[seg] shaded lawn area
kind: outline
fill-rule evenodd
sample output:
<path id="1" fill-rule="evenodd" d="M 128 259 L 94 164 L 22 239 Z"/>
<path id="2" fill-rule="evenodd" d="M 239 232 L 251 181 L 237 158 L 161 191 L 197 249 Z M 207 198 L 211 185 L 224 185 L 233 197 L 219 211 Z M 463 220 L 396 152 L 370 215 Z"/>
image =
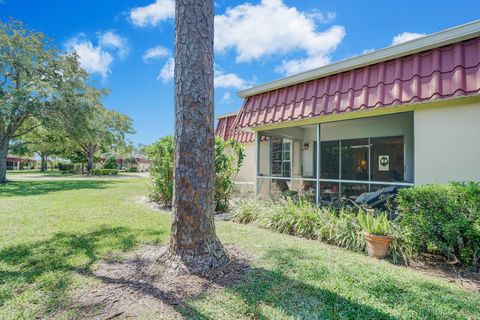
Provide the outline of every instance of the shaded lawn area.
<path id="1" fill-rule="evenodd" d="M 83 180 L 79 181 L 62 179 L 58 181 L 30 181 L 26 182 L 18 181 L 14 181 L 2 186 L 0 184 L 0 197 L 25 196 L 42 195 L 54 192 L 62 191 L 86 189 L 101 189 L 106 188 L 110 185 L 115 183 L 115 181 L 109 180 Z"/>
<path id="2" fill-rule="evenodd" d="M 38 169 L 29 169 L 27 170 L 7 170 L 7 176 L 9 175 L 16 176 L 14 175 L 31 174 L 35 174 L 53 176 L 61 176 L 62 174 L 63 173 L 58 170 L 57 169 L 53 170 L 48 169 L 46 172 L 42 172 Z"/>
<path id="3" fill-rule="evenodd" d="M 217 230 L 223 243 L 236 245 L 253 257 L 252 270 L 246 282 L 186 300 L 176 308 L 178 318 L 197 319 L 428 319 L 476 319 L 480 317 L 480 295 L 405 268 L 370 259 L 366 256 L 317 242 L 274 233 L 251 226 L 219 221 Z M 90 278 L 88 274 L 100 260 L 120 258 L 145 244 L 165 244 L 168 240 L 170 217 L 139 204 L 134 199 L 147 193 L 147 179 L 112 180 L 61 180 L 56 181 L 24 181 L 0 187 L 0 295 L 0 319 L 7 319 L 53 317 L 72 303 L 69 297 L 73 292 L 95 286 L 100 280 Z M 74 311 L 60 314 L 62 318 L 76 318 Z M 44 190 L 35 193 L 21 190 Z"/>

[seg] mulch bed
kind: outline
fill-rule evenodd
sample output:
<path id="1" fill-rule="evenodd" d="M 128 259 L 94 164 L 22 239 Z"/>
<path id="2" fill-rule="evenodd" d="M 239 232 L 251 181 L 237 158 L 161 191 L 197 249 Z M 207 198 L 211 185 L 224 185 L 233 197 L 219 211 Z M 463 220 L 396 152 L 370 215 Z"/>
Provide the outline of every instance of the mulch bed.
<path id="1" fill-rule="evenodd" d="M 447 261 L 444 257 L 426 254 L 422 257 L 414 261 L 410 261 L 409 268 L 410 268 L 433 277 L 440 278 L 467 290 L 480 293 L 480 271 L 472 267 L 466 267 L 458 265 L 458 263 L 454 263 Z"/>
<path id="2" fill-rule="evenodd" d="M 165 251 L 167 247 L 147 246 L 124 261 L 106 261 L 99 264 L 93 272 L 81 274 L 99 280 L 100 284 L 94 287 L 90 286 L 74 294 L 71 306 L 62 312 L 73 312 L 77 314 L 79 319 L 117 319 L 134 318 L 147 314 L 157 319 L 168 319 L 183 318 L 181 312 L 189 307 L 183 303 L 185 299 L 198 297 L 206 293 L 221 289 L 241 282 L 245 280 L 250 270 L 249 263 L 250 259 L 245 253 L 232 246 L 227 246 L 226 249 L 230 257 L 229 263 L 209 273 L 200 275 L 171 275 L 158 260 Z"/>

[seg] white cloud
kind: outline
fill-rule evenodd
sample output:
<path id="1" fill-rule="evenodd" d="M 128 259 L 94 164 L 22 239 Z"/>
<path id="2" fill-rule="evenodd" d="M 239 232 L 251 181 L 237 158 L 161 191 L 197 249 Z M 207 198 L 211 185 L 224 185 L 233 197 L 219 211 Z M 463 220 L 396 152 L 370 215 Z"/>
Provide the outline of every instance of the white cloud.
<path id="1" fill-rule="evenodd" d="M 224 73 L 223 71 L 219 70 L 217 66 L 215 66 L 215 70 L 214 83 L 215 88 L 233 89 L 240 90 L 250 87 L 256 82 L 254 81 L 248 81 L 242 78 L 238 75 L 233 73 Z M 157 80 L 161 80 L 166 83 L 174 79 L 174 67 L 175 63 L 173 57 L 169 57 L 168 59 L 162 68 L 159 75 L 157 76 Z"/>
<path id="2" fill-rule="evenodd" d="M 290 74 L 321 66 L 330 62 L 329 54 L 335 50 L 345 35 L 345 29 L 341 26 L 334 26 L 322 32 L 317 31 L 315 20 L 319 20 L 319 11 L 315 12 L 314 15 L 299 11 L 294 7 L 289 7 L 280 0 L 263 0 L 257 5 L 247 3 L 228 9 L 224 14 L 215 17 L 215 47 L 217 51 L 222 52 L 232 49 L 236 51 L 236 62 L 244 62 L 259 59 L 268 55 L 292 53 L 301 51 L 305 53 L 306 57 L 301 59 L 285 60 L 282 65 L 277 67 L 277 71 Z M 330 18 L 334 14 L 330 13 Z"/>
<path id="3" fill-rule="evenodd" d="M 165 64 L 161 70 L 159 76 L 158 74 L 157 80 L 161 80 L 165 83 L 173 79 L 174 77 L 174 67 L 175 65 L 174 58 L 170 57 Z"/>
<path id="4" fill-rule="evenodd" d="M 404 32 L 402 33 L 397 35 L 393 37 L 391 45 L 396 45 L 405 42 L 422 37 L 426 35 L 427 34 L 419 33 Z"/>
<path id="5" fill-rule="evenodd" d="M 127 44 L 127 40 L 119 35 L 112 31 L 105 31 L 107 32 L 99 33 L 98 36 L 98 44 L 99 46 L 104 48 L 117 50 L 120 57 L 121 58 L 125 58 L 128 53 L 129 49 Z"/>
<path id="6" fill-rule="evenodd" d="M 324 13 L 317 9 L 314 9 L 312 12 L 307 14 L 307 17 L 311 18 L 320 23 L 329 23 L 335 20 L 336 18 L 336 13 L 334 12 L 328 12 Z"/>
<path id="7" fill-rule="evenodd" d="M 152 60 L 158 59 L 170 56 L 171 54 L 170 50 L 167 48 L 161 46 L 157 46 L 147 50 L 143 55 L 142 57 L 144 61 L 144 62 L 148 62 Z"/>
<path id="8" fill-rule="evenodd" d="M 231 96 L 230 92 L 226 92 L 226 94 L 225 92 L 222 98 L 222 101 L 227 102 L 225 101 L 229 101 L 231 100 Z"/>
<path id="9" fill-rule="evenodd" d="M 174 17 L 175 8 L 175 4 L 174 0 L 156 0 L 155 2 L 149 5 L 142 7 L 138 7 L 131 10 L 129 15 L 131 22 L 135 25 L 139 27 L 155 26 L 164 20 L 166 20 Z"/>
<path id="10" fill-rule="evenodd" d="M 248 81 L 233 73 L 223 73 L 222 71 L 216 70 L 215 71 L 214 84 L 216 88 L 227 88 L 225 89 L 231 88 L 235 89 L 240 90 L 244 89 L 252 85 L 252 82 Z"/>
<path id="11" fill-rule="evenodd" d="M 100 46 L 94 46 L 90 40 L 86 39 L 84 35 L 81 34 L 76 37 L 72 38 L 66 42 L 66 46 L 68 50 L 75 50 L 79 57 L 79 61 L 81 65 L 87 72 L 100 74 L 102 77 L 106 77 L 110 71 L 110 66 L 113 61 L 113 55 Z"/>

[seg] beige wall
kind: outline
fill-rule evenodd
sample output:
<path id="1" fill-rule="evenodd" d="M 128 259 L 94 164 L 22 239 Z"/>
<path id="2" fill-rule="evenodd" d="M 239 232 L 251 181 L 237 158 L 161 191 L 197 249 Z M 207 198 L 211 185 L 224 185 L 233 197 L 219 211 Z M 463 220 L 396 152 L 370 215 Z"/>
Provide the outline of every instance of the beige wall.
<path id="1" fill-rule="evenodd" d="M 243 182 L 254 183 L 255 169 L 255 143 L 247 143 L 249 144 L 244 144 L 245 158 L 239 172 L 238 173 L 235 180 L 238 182 Z"/>
<path id="2" fill-rule="evenodd" d="M 439 107 L 414 111 L 415 147 L 415 183 L 420 184 L 438 182 L 443 183 L 451 181 L 480 181 L 480 102 L 468 104 L 462 104 L 446 107 Z"/>

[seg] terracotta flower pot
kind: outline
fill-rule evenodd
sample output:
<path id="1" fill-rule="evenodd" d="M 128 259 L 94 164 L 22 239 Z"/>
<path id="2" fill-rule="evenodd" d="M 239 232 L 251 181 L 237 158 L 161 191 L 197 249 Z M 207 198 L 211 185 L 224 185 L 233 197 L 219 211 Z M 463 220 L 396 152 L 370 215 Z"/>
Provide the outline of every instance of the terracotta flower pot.
<path id="1" fill-rule="evenodd" d="M 388 236 L 383 236 L 367 233 L 365 233 L 365 236 L 367 252 L 369 256 L 380 260 L 384 259 L 387 253 L 390 244 L 392 240 L 392 238 Z"/>

